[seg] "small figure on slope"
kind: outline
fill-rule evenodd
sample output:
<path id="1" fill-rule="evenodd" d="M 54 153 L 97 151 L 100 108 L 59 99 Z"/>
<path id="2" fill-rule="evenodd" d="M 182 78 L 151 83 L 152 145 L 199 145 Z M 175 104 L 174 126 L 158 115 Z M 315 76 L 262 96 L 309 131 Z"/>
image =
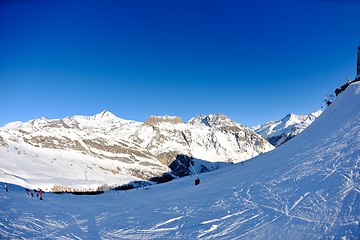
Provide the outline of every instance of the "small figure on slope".
<path id="1" fill-rule="evenodd" d="M 40 198 L 40 200 L 44 200 L 42 198 L 43 191 L 40 189 L 36 192 L 39 194 Z"/>

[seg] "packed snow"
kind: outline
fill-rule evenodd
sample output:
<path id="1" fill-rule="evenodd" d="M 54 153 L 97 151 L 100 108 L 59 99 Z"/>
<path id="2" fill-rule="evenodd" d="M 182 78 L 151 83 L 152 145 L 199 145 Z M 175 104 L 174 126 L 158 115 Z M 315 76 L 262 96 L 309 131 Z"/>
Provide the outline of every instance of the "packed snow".
<path id="1" fill-rule="evenodd" d="M 60 195 L 45 193 L 43 202 L 27 194 L 24 189 L 15 185 L 8 185 L 8 193 L 4 188 L 0 189 L 0 237 L 6 239 L 169 239 L 359 239 L 360 232 L 360 83 L 350 85 L 304 132 L 272 151 L 261 155 L 242 164 L 238 164 L 210 173 L 200 174 L 200 185 L 194 185 L 195 176 L 178 179 L 168 183 L 130 191 L 108 191 L 104 194 L 92 196 Z"/>

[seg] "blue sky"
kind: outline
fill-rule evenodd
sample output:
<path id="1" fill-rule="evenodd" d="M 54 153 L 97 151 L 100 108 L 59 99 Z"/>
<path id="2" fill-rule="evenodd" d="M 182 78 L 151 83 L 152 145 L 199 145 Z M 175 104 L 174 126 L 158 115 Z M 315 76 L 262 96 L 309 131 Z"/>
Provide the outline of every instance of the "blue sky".
<path id="1" fill-rule="evenodd" d="M 360 38 L 360 1 L 327 0 L 309 1 L 261 1 L 196 1 L 192 0 L 172 1 L 117 1 L 113 0 L 95 1 L 0 0 L 0 126 L 13 121 L 28 121 L 37 117 L 58 118 L 75 115 L 94 115 L 106 109 L 121 118 L 143 121 L 150 115 L 180 115 L 185 121 L 200 114 L 221 113 L 244 125 L 251 126 L 282 118 L 288 113 L 307 114 L 320 108 L 325 94 L 331 92 L 346 81 L 345 77 L 354 78 L 356 71 L 356 53 Z"/>

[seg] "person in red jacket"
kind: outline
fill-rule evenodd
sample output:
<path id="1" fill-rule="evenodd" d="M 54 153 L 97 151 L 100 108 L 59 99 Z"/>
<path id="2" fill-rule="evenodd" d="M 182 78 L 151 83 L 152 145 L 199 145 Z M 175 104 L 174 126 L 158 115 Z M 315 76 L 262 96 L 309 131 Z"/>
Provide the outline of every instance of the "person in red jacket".
<path id="1" fill-rule="evenodd" d="M 42 198 L 43 191 L 40 189 L 39 188 L 38 193 L 40 197 L 40 200 L 44 200 Z"/>

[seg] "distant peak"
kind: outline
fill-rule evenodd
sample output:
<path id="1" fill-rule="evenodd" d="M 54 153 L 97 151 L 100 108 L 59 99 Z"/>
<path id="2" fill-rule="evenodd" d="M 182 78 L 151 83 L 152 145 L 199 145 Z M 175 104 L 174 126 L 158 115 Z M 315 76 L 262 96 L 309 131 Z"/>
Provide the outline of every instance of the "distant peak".
<path id="1" fill-rule="evenodd" d="M 190 119 L 187 123 L 194 125 L 195 124 L 201 124 L 204 118 L 205 120 L 206 116 L 204 114 L 200 114 L 198 117 L 194 117 Z"/>
<path id="2" fill-rule="evenodd" d="M 230 123 L 235 123 L 235 122 L 226 116 L 220 113 L 215 113 L 217 114 L 210 114 L 207 116 L 206 116 L 202 114 L 195 118 L 190 119 L 189 122 L 191 124 L 204 124 L 209 127 L 221 125 L 227 125 Z"/>
<path id="3" fill-rule="evenodd" d="M 105 110 L 103 111 L 98 114 L 94 115 L 94 118 L 97 119 L 115 119 L 119 118 L 112 113 L 106 110 Z"/>
<path id="4" fill-rule="evenodd" d="M 226 119 L 230 120 L 231 119 L 226 116 L 220 113 L 215 113 L 217 114 L 210 114 L 209 113 L 208 118 L 213 119 L 219 120 L 220 119 Z"/>
<path id="5" fill-rule="evenodd" d="M 286 115 L 281 121 L 285 121 L 285 122 L 295 118 L 297 117 L 297 115 L 292 113 L 290 113 Z"/>

